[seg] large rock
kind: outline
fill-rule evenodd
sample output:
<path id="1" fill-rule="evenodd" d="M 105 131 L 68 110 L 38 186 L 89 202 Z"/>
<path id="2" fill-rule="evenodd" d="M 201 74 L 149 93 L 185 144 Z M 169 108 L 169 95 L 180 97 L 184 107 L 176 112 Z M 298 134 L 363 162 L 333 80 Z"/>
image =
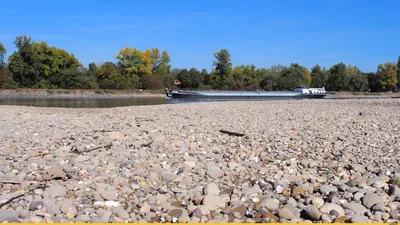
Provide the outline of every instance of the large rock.
<path id="1" fill-rule="evenodd" d="M 42 194 L 43 198 L 51 197 L 53 198 L 60 197 L 64 197 L 67 193 L 66 189 L 62 186 L 58 184 L 55 184 L 45 190 Z"/>
<path id="2" fill-rule="evenodd" d="M 273 211 L 278 209 L 279 207 L 279 200 L 270 198 L 267 198 L 261 201 L 261 205 L 268 209 Z"/>
<path id="3" fill-rule="evenodd" d="M 75 206 L 74 206 L 70 200 L 64 199 L 61 204 L 61 206 L 60 208 L 62 213 L 63 213 L 70 219 L 74 218 L 77 214 L 77 210 Z"/>
<path id="4" fill-rule="evenodd" d="M 350 219 L 351 222 L 354 223 L 368 223 L 371 221 L 368 218 L 368 217 L 360 215 L 353 215 Z"/>
<path id="5" fill-rule="evenodd" d="M 348 209 L 355 213 L 355 214 L 362 215 L 366 213 L 367 212 L 367 208 L 366 208 L 362 205 L 358 203 L 347 203 L 343 205 L 343 207 L 344 209 Z"/>
<path id="6" fill-rule="evenodd" d="M 12 222 L 19 222 L 18 217 L 18 212 L 14 211 L 8 211 L 0 210 L 0 222 L 5 222 L 3 221 Z"/>
<path id="7" fill-rule="evenodd" d="M 217 184 L 213 183 L 209 183 L 209 184 L 205 186 L 204 190 L 204 194 L 209 195 L 218 195 L 220 194 L 220 190 Z"/>
<path id="8" fill-rule="evenodd" d="M 373 193 L 369 193 L 365 195 L 362 199 L 362 203 L 365 207 L 369 209 L 373 207 L 376 204 L 380 202 L 383 202 L 383 199 L 378 195 Z"/>
<path id="9" fill-rule="evenodd" d="M 224 199 L 222 197 L 214 195 L 206 195 L 203 200 L 203 205 L 207 207 L 208 209 L 212 211 L 217 209 L 221 209 L 225 207 L 226 204 Z"/>
<path id="10" fill-rule="evenodd" d="M 312 221 L 316 221 L 320 220 L 322 213 L 318 210 L 316 206 L 312 205 L 308 207 L 306 213 L 307 211 L 307 214 L 308 218 L 312 220 Z"/>
<path id="11" fill-rule="evenodd" d="M 326 194 L 332 192 L 336 192 L 338 191 L 337 187 L 330 185 L 321 185 L 319 189 L 320 189 L 320 191 L 322 194 Z"/>

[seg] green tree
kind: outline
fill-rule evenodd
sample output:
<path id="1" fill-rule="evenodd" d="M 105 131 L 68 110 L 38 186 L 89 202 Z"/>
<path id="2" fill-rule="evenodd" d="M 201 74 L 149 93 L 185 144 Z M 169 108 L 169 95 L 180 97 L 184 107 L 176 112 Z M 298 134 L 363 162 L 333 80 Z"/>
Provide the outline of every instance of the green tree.
<path id="1" fill-rule="evenodd" d="M 329 74 L 329 76 L 327 82 L 328 89 L 332 91 L 341 91 L 346 89 L 349 81 L 349 78 L 347 74 L 346 65 L 343 63 L 339 63 L 334 65 L 329 69 L 330 76 Z"/>
<path id="2" fill-rule="evenodd" d="M 94 89 L 99 88 L 97 81 L 95 76 L 92 76 L 88 75 L 88 71 L 82 68 L 77 69 L 73 68 L 67 68 L 69 69 L 64 69 L 60 71 L 58 76 L 56 76 L 50 77 L 49 83 L 63 89 Z"/>
<path id="3" fill-rule="evenodd" d="M 292 90 L 299 86 L 302 86 L 307 85 L 307 81 L 305 77 L 305 71 L 306 71 L 305 67 L 301 66 L 296 63 L 292 63 L 289 68 L 286 68 L 282 71 L 281 75 L 278 80 L 278 85 L 281 90 Z"/>
<path id="4" fill-rule="evenodd" d="M 169 74 L 171 67 L 169 64 L 171 61 L 171 59 L 167 51 L 164 50 L 160 55 L 160 51 L 158 48 L 154 48 L 152 49 L 151 50 L 150 63 L 152 70 L 152 74 L 164 76 Z"/>
<path id="5" fill-rule="evenodd" d="M 400 88 L 400 56 L 398 57 L 397 68 L 397 78 L 398 82 L 397 85 L 398 89 L 397 87 L 398 91 Z"/>
<path id="6" fill-rule="evenodd" d="M 390 90 L 390 91 L 394 90 L 394 89 L 398 82 L 397 77 L 397 67 L 395 63 L 387 63 L 383 64 L 380 64 L 378 67 L 377 74 L 380 78 L 381 84 L 382 89 L 387 91 Z"/>
<path id="7" fill-rule="evenodd" d="M 118 89 L 133 88 L 137 88 L 138 86 L 138 81 L 137 77 L 133 77 L 129 75 L 123 74 L 124 70 L 112 62 L 104 62 L 99 68 L 97 74 L 97 78 L 100 88 L 107 89 Z"/>
<path id="8" fill-rule="evenodd" d="M 209 74 L 206 69 L 202 69 L 201 74 L 202 78 L 202 82 L 204 85 L 208 85 L 209 84 L 209 80 L 210 78 Z"/>
<path id="9" fill-rule="evenodd" d="M 318 65 L 315 65 L 311 70 L 311 87 L 318 87 L 318 88 L 326 86 L 326 83 L 329 76 L 329 72 L 324 68 L 322 68 Z"/>
<path id="10" fill-rule="evenodd" d="M 69 53 L 64 50 L 49 46 L 46 42 L 32 42 L 30 37 L 24 36 L 18 36 L 14 42 L 18 50 L 12 54 L 9 59 L 9 68 L 14 76 L 14 80 L 24 87 L 36 87 L 45 88 L 49 86 L 52 88 L 53 84 L 49 83 L 49 80 L 58 80 L 55 77 L 59 76 L 61 71 L 69 69 L 77 69 L 83 65 L 76 59 L 74 55 Z"/>
<path id="11" fill-rule="evenodd" d="M 189 69 L 191 70 L 184 69 L 180 70 L 180 71 L 177 75 L 177 79 L 182 82 L 181 83 L 180 87 L 183 88 L 197 89 L 200 85 L 203 78 L 201 72 L 194 68 Z"/>
<path id="12" fill-rule="evenodd" d="M 381 83 L 381 79 L 379 75 L 375 73 L 371 72 L 369 73 L 364 73 L 363 75 L 367 77 L 368 83 L 368 87 L 369 91 L 374 92 L 378 92 L 382 91 Z"/>
<path id="13" fill-rule="evenodd" d="M 214 55 L 215 59 L 213 62 L 213 66 L 215 66 L 215 68 L 211 76 L 211 83 L 213 87 L 213 88 L 217 89 L 222 88 L 229 88 L 231 87 L 233 82 L 230 76 L 231 75 L 232 67 L 231 56 L 228 50 L 226 49 L 222 49 L 218 52 L 215 52 Z"/>
<path id="14" fill-rule="evenodd" d="M 312 81 L 312 79 L 310 71 L 308 68 L 306 68 L 304 76 L 305 76 L 306 84 L 308 86 L 310 86 Z"/>
<path id="15" fill-rule="evenodd" d="M 91 76 L 96 76 L 98 71 L 97 65 L 93 62 L 91 63 L 89 63 L 88 70 L 88 75 Z"/>
<path id="16" fill-rule="evenodd" d="M 5 56 L 7 52 L 6 49 L 2 43 L 0 43 L 0 66 L 2 66 L 4 62 Z"/>
<path id="17" fill-rule="evenodd" d="M 278 81 L 279 83 L 279 78 L 286 67 L 285 67 L 281 65 L 275 65 L 268 69 L 263 68 L 256 71 L 262 78 L 260 85 L 261 88 L 267 91 L 274 91 L 279 90 Z"/>
<path id="18" fill-rule="evenodd" d="M 350 91 L 358 91 L 356 92 L 362 91 L 366 91 L 368 88 L 368 80 L 367 78 L 356 66 L 348 65 L 346 70 L 349 78 L 349 81 L 347 89 Z"/>

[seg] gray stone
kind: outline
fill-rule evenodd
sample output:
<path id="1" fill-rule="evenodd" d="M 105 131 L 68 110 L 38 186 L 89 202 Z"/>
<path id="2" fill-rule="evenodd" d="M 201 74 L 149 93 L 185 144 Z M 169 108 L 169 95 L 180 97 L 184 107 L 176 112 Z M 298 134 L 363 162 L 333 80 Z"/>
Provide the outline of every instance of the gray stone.
<path id="1" fill-rule="evenodd" d="M 383 202 L 378 202 L 378 203 L 374 205 L 371 209 L 372 211 L 377 212 L 386 212 L 385 205 Z"/>
<path id="2" fill-rule="evenodd" d="M 390 185 L 389 190 L 389 194 L 392 196 L 396 196 L 394 197 L 400 196 L 400 188 L 394 185 Z"/>
<path id="3" fill-rule="evenodd" d="M 267 198 L 261 201 L 261 205 L 268 209 L 273 211 L 278 209 L 279 207 L 279 201 L 277 199 Z"/>
<path id="4" fill-rule="evenodd" d="M 378 195 L 373 193 L 369 193 L 365 195 L 362 199 L 362 203 L 365 207 L 369 209 L 373 207 L 376 204 L 380 202 L 383 202 L 383 199 Z"/>
<path id="5" fill-rule="evenodd" d="M 220 194 L 220 190 L 217 184 L 213 183 L 211 183 L 207 184 L 204 188 L 204 194 L 209 195 L 218 195 Z"/>
<path id="6" fill-rule="evenodd" d="M 57 204 L 53 202 L 48 202 L 44 204 L 44 208 L 46 209 L 46 212 L 52 215 L 56 215 L 61 213 L 60 208 L 61 207 Z"/>
<path id="7" fill-rule="evenodd" d="M 125 210 L 123 209 L 121 209 L 116 212 L 117 217 L 121 218 L 122 219 L 129 219 L 130 217 L 129 213 Z"/>
<path id="8" fill-rule="evenodd" d="M 320 187 L 320 191 L 322 194 L 326 194 L 332 192 L 336 192 L 338 191 L 337 187 L 330 185 L 321 185 Z"/>
<path id="9" fill-rule="evenodd" d="M 29 210 L 32 211 L 39 210 L 43 208 L 43 202 L 41 201 L 34 201 L 30 203 L 29 206 Z"/>
<path id="10" fill-rule="evenodd" d="M 338 216 L 343 216 L 345 215 L 344 210 L 341 206 L 333 203 L 326 203 L 319 209 L 322 213 L 326 214 L 330 214 L 331 211 L 334 210 L 338 213 Z"/>
<path id="11" fill-rule="evenodd" d="M 311 204 L 312 204 L 318 208 L 320 208 L 323 204 L 324 206 L 324 200 L 320 197 L 312 197 L 311 200 Z"/>
<path id="12" fill-rule="evenodd" d="M 307 211 L 307 215 L 312 221 L 316 221 L 320 220 L 322 213 L 318 210 L 316 206 L 312 205 L 308 207 Z"/>
<path id="13" fill-rule="evenodd" d="M 345 209 L 349 209 L 350 210 L 354 213 L 360 215 L 362 215 L 366 213 L 367 212 L 367 208 L 366 208 L 362 205 L 358 203 L 345 203 L 347 204 L 343 204 L 343 208 Z"/>
<path id="14" fill-rule="evenodd" d="M 77 223 L 85 223 L 91 221 L 91 217 L 88 215 L 84 214 L 80 214 L 76 216 L 75 221 Z"/>
<path id="15" fill-rule="evenodd" d="M 104 192 L 102 192 L 101 195 L 102 198 L 107 201 L 114 201 L 118 200 L 118 195 L 115 194 L 117 193 L 106 191 Z"/>
<path id="16" fill-rule="evenodd" d="M 29 211 L 25 209 L 20 209 L 22 210 L 18 211 L 18 214 L 21 219 L 24 219 L 30 216 L 30 212 Z"/>
<path id="17" fill-rule="evenodd" d="M 220 208 L 221 209 L 225 207 L 225 201 L 222 197 L 214 195 L 206 195 L 203 200 L 203 205 L 207 207 L 210 211 L 215 210 Z"/>
<path id="18" fill-rule="evenodd" d="M 66 189 L 62 186 L 58 184 L 55 184 L 45 190 L 42 194 L 43 199 L 44 198 L 49 197 L 54 197 L 52 198 L 59 197 L 63 197 L 67 194 Z"/>
<path id="19" fill-rule="evenodd" d="M 292 212 L 289 208 L 285 207 L 281 209 L 278 212 L 279 217 L 281 218 L 288 219 L 288 220 L 293 218 L 294 216 Z"/>
<path id="20" fill-rule="evenodd" d="M 361 200 L 362 197 L 363 199 L 364 195 L 364 194 L 360 192 L 358 192 L 354 194 L 353 197 L 354 201 L 358 201 L 357 202 Z"/>
<path id="21" fill-rule="evenodd" d="M 353 223 L 368 223 L 371 221 L 368 218 L 368 217 L 360 215 L 356 215 L 358 214 L 354 215 L 350 218 L 350 221 Z"/>
<path id="22" fill-rule="evenodd" d="M 19 222 L 18 217 L 18 212 L 14 211 L 10 211 L 0 210 L 0 222 L 2 222 L 6 221 L 11 223 L 12 222 Z"/>
<path id="23" fill-rule="evenodd" d="M 242 189 L 242 194 L 247 195 L 257 194 L 262 193 L 262 191 L 258 184 L 255 185 L 251 187 L 246 187 Z"/>
<path id="24" fill-rule="evenodd" d="M 70 200 L 64 199 L 61 204 L 60 208 L 62 213 L 63 213 L 70 219 L 74 218 L 77 214 L 77 210 L 75 206 L 74 206 Z"/>

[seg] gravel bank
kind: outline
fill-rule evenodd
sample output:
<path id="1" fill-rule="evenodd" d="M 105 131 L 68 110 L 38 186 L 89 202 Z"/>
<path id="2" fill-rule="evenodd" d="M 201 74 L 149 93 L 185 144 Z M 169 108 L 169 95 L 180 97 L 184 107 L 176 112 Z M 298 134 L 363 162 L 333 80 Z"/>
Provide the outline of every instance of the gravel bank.
<path id="1" fill-rule="evenodd" d="M 312 221 L 333 222 L 398 222 L 400 218 L 400 158 L 399 154 L 400 118 L 400 100 L 313 100 L 278 102 L 224 102 L 172 105 L 142 106 L 106 109 L 70 109 L 0 106 L 0 178 L 2 182 L 0 202 L 0 222 L 183 222 L 308 222 Z M 240 137 L 219 133 L 222 129 L 246 134 Z M 20 194 L 25 194 L 11 202 L 6 201 Z"/>

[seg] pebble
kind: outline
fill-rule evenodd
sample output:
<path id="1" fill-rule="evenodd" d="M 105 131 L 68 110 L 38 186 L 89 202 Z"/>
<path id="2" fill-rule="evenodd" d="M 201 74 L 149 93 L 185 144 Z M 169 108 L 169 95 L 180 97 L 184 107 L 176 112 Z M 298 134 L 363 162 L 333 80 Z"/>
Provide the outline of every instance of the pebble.
<path id="1" fill-rule="evenodd" d="M 75 221 L 77 223 L 86 223 L 90 221 L 91 221 L 91 217 L 88 215 L 84 214 L 80 214 L 76 216 Z"/>
<path id="2" fill-rule="evenodd" d="M 371 221 L 368 218 L 368 217 L 360 215 L 353 215 L 350 220 L 353 223 L 368 223 Z"/>
<path id="3" fill-rule="evenodd" d="M 331 214 L 331 210 L 332 212 L 333 210 L 337 212 L 339 214 L 336 216 L 345 216 L 344 210 L 340 205 L 332 203 L 326 203 L 319 209 L 320 211 L 321 212 L 325 214 Z"/>
<path id="4" fill-rule="evenodd" d="M 312 205 L 308 207 L 307 212 L 308 217 L 313 221 L 317 221 L 321 219 L 322 213 L 318 210 L 316 206 Z"/>

